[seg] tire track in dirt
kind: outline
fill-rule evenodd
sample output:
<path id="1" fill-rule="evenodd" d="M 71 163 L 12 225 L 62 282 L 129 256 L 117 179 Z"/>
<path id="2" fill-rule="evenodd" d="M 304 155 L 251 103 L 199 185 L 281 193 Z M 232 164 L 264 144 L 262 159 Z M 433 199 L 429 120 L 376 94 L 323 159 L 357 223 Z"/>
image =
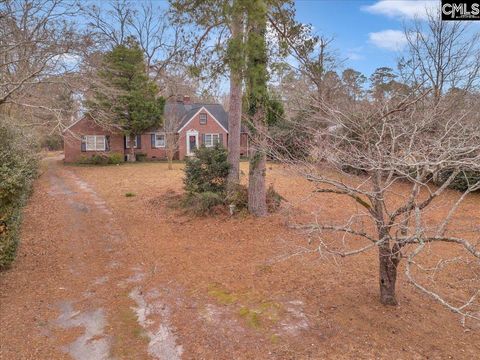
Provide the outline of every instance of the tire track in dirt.
<path id="1" fill-rule="evenodd" d="M 112 334 L 106 334 L 107 318 L 104 306 L 108 306 L 107 302 L 100 299 L 96 296 L 94 288 L 105 285 L 108 281 L 110 269 L 107 264 L 100 264 L 105 270 L 101 273 L 95 273 L 96 278 L 85 289 L 81 289 L 82 297 L 72 300 L 66 299 L 59 304 L 60 315 L 54 322 L 55 326 L 65 329 L 83 328 L 83 333 L 71 342 L 60 348 L 76 360 L 105 359 L 111 359 Z M 120 230 L 115 226 L 112 213 L 108 208 L 106 204 L 87 183 L 81 180 L 74 174 L 68 171 L 63 171 L 61 176 L 56 166 L 49 166 L 50 194 L 54 197 L 64 199 L 73 212 L 68 218 L 70 225 L 66 227 L 81 232 L 87 233 L 92 230 L 83 220 L 85 216 L 97 217 L 96 212 L 101 212 L 103 216 L 98 216 L 95 228 L 99 236 L 94 236 L 93 240 L 102 244 L 105 252 L 113 252 L 113 244 L 117 244 L 122 240 Z M 74 274 L 78 275 L 84 273 L 84 269 L 92 263 L 81 259 L 72 265 Z M 88 195 L 83 197 L 83 201 L 79 200 L 77 194 L 81 197 L 82 193 Z M 82 303 L 82 310 L 76 310 L 78 303 Z M 75 232 L 69 234 L 75 236 Z"/>
<path id="2" fill-rule="evenodd" d="M 123 254 L 123 248 L 128 241 L 109 206 L 89 184 L 66 167 L 60 166 L 57 157 L 45 160 L 46 171 L 37 182 L 35 191 L 27 210 L 24 235 L 26 239 L 13 269 L 2 275 L 0 285 L 2 305 L 0 320 L 3 324 L 0 330 L 0 359 L 55 359 L 72 358 L 78 360 L 137 359 L 180 359 L 182 351 L 167 321 L 167 314 L 156 308 L 161 299 L 143 295 L 141 288 L 145 277 L 140 264 L 133 264 Z M 23 333 L 28 334 L 29 341 L 21 337 Z M 22 287 L 17 289 L 18 282 Z"/>
<path id="3" fill-rule="evenodd" d="M 139 323 L 145 330 L 149 339 L 148 352 L 154 359 L 161 359 L 176 360 L 180 359 L 183 352 L 182 346 L 177 344 L 177 339 L 170 326 L 168 319 L 170 310 L 168 306 L 158 299 L 159 295 L 157 291 L 151 291 L 145 294 L 141 291 L 140 287 L 136 287 L 129 294 L 130 298 L 134 300 L 136 304 L 134 308 Z M 157 321 L 153 320 L 155 316 L 160 317 Z"/>
<path id="4" fill-rule="evenodd" d="M 171 329 L 167 319 L 168 310 L 151 291 L 146 297 L 137 284 L 143 280 L 145 276 L 140 267 L 132 267 L 133 273 L 127 278 L 117 282 L 117 286 L 124 287 L 129 284 L 135 286 L 129 293 L 129 297 L 135 302 L 136 306 L 130 308 L 135 312 L 138 324 L 143 328 L 149 340 L 147 353 L 155 359 L 169 359 L 173 360 L 180 359 L 183 351 L 181 346 L 175 344 L 177 340 Z M 86 332 L 64 348 L 73 358 L 79 360 L 102 359 L 111 359 L 111 336 L 105 335 L 106 320 L 104 308 L 99 308 L 81 312 L 73 312 L 72 303 L 65 303 L 62 307 L 63 311 L 57 321 L 64 328 L 83 326 Z M 104 234 L 113 244 L 118 245 L 125 240 L 120 229 L 115 223 L 112 211 L 108 207 L 106 203 L 95 191 L 90 185 L 71 172 L 66 172 L 68 176 L 79 190 L 87 194 L 93 202 L 94 208 L 106 215 L 105 230 Z M 106 266 L 106 274 L 102 274 L 95 280 L 94 285 L 104 285 L 109 279 L 109 273 L 123 264 L 116 258 Z M 61 179 L 53 177 L 53 190 L 67 196 L 76 192 L 70 190 Z M 66 202 L 75 210 L 84 211 L 89 209 L 87 205 L 70 198 Z M 87 289 L 86 293 L 88 298 L 91 294 Z M 156 320 L 152 320 L 152 315 L 156 316 Z M 106 249 L 112 251 L 111 245 Z M 148 302 L 153 299 L 153 303 Z"/>

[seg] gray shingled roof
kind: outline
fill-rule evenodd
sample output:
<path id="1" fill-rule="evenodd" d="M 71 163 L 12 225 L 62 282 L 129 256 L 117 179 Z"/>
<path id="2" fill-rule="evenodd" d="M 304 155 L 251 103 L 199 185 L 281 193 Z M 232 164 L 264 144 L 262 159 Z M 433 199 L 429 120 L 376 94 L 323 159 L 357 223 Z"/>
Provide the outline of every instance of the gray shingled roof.
<path id="1" fill-rule="evenodd" d="M 228 115 L 221 104 L 206 104 L 202 103 L 188 104 L 177 102 L 179 103 L 167 103 L 165 106 L 165 116 L 169 116 L 173 113 L 176 112 L 181 120 L 178 129 L 180 129 L 204 106 L 211 115 L 213 115 L 224 128 L 228 130 Z"/>

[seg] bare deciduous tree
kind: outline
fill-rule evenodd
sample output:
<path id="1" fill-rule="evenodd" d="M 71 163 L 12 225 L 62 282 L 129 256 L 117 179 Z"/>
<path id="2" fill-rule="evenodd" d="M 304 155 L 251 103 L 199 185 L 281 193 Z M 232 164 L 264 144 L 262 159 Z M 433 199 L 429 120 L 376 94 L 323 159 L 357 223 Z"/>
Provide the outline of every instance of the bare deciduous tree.
<path id="1" fill-rule="evenodd" d="M 277 15 L 269 17 L 269 23 L 273 31 L 277 36 L 286 54 L 295 58 L 298 65 L 294 67 L 291 63 L 289 65 L 298 72 L 307 77 L 315 89 L 315 96 L 317 100 L 330 101 L 335 100 L 335 93 L 339 91 L 341 82 L 336 72 L 342 65 L 344 60 L 340 59 L 336 51 L 333 47 L 334 38 L 316 34 L 310 25 L 300 23 L 295 20 L 294 11 L 290 8 L 282 8 L 276 7 Z"/>
<path id="2" fill-rule="evenodd" d="M 160 81 L 167 71 L 168 67 L 173 64 L 178 65 L 180 57 L 183 53 L 187 44 L 180 27 L 170 22 L 166 10 L 159 6 L 154 6 L 153 1 L 135 2 L 124 0 L 111 0 L 100 7 L 96 5 L 81 7 L 82 11 L 88 20 L 92 35 L 97 40 L 98 48 L 110 48 L 126 42 L 128 38 L 133 36 L 139 44 L 145 55 L 146 61 L 146 71 L 152 80 Z"/>
<path id="3" fill-rule="evenodd" d="M 478 85 L 480 70 L 480 56 L 479 33 L 464 23 L 456 21 L 454 22 L 442 21 L 440 12 L 429 12 L 427 21 L 416 20 L 411 27 L 405 29 L 405 34 L 408 44 L 408 55 L 399 62 L 403 73 L 407 79 L 416 84 L 425 84 L 433 90 L 434 97 L 438 100 L 448 88 L 457 88 L 469 90 Z"/>
<path id="4" fill-rule="evenodd" d="M 81 6 L 80 9 L 88 20 L 88 26 L 92 29 L 92 33 L 96 36 L 96 42 L 99 47 L 113 47 L 119 45 L 124 44 L 127 38 L 130 34 L 129 24 L 131 23 L 133 14 L 133 9 L 130 2 L 125 0 L 113 0 L 101 5 L 107 7 L 101 7 L 94 4 L 90 6 Z"/>
<path id="5" fill-rule="evenodd" d="M 448 98 L 437 101 L 429 92 L 418 96 L 410 95 L 401 100 L 389 99 L 380 104 L 376 102 L 352 103 L 350 108 L 341 111 L 330 107 L 322 102 L 316 104 L 318 111 L 312 125 L 304 125 L 304 130 L 312 135 L 304 145 L 309 158 L 297 159 L 274 152 L 274 156 L 293 167 L 297 172 L 313 183 L 317 194 L 333 194 L 350 198 L 347 218 L 330 224 L 320 214 L 313 223 L 294 221 L 292 226 L 305 231 L 319 241 L 318 250 L 346 257 L 378 248 L 380 299 L 383 304 L 397 305 L 396 289 L 397 272 L 403 258 L 407 278 L 414 286 L 465 318 L 480 318 L 479 287 L 480 254 L 478 229 L 468 229 L 464 220 L 457 214 L 463 203 L 473 191 L 480 190 L 480 181 L 467 182 L 466 189 L 455 196 L 445 191 L 451 184 L 465 174 L 480 171 L 480 128 L 477 114 L 466 108 L 459 111 Z M 453 261 L 462 261 L 465 266 L 461 276 L 453 277 L 456 291 L 447 292 L 436 283 L 437 275 Z M 445 244 L 452 245 L 450 258 L 445 257 L 446 252 L 434 253 Z M 315 121 L 323 123 L 325 115 L 333 125 L 326 129 L 314 125 Z M 462 276 L 469 280 L 460 285 Z M 442 180 L 433 184 L 433 178 Z M 351 173 L 361 174 L 358 178 Z"/>
<path id="6" fill-rule="evenodd" d="M 181 120 L 181 113 L 177 102 L 173 101 L 171 104 L 167 104 L 165 111 L 164 125 L 165 141 L 165 146 L 168 163 L 168 169 L 171 170 L 173 169 L 173 160 L 178 150 L 179 146 L 179 140 L 178 131 Z"/>
<path id="7" fill-rule="evenodd" d="M 190 63 L 200 77 L 203 73 L 207 74 L 207 81 L 212 82 L 217 81 L 226 71 L 228 66 L 230 76 L 229 120 L 228 160 L 230 164 L 230 169 L 228 177 L 228 188 L 230 189 L 240 181 L 240 170 L 239 166 L 240 154 L 240 139 L 242 112 L 242 100 L 244 71 L 245 9 L 249 2 L 244 0 L 199 2 L 194 0 L 170 0 L 172 11 L 177 22 L 190 29 L 194 23 L 196 30 L 190 37 L 194 40 L 193 51 Z"/>
<path id="8" fill-rule="evenodd" d="M 70 92 L 70 81 L 75 71 L 78 51 L 81 46 L 80 36 L 75 32 L 71 16 L 74 14 L 75 0 L 61 0 L 43 1 L 37 0 L 8 0 L 0 3 L 0 105 L 1 111 L 17 118 L 25 118 L 25 112 L 33 116 L 35 121 L 43 123 L 48 121 L 48 117 L 55 119 L 61 126 L 65 113 L 63 107 L 56 102 L 53 96 L 45 96 L 50 92 L 44 92 L 48 88 L 55 89 L 56 95 L 62 87 L 64 95 Z"/>

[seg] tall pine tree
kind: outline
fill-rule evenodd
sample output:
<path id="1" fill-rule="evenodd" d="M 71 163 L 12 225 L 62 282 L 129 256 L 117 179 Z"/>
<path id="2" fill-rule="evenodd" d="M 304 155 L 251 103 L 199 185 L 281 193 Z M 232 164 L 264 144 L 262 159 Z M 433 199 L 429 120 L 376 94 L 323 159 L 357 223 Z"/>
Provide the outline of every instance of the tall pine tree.
<path id="1" fill-rule="evenodd" d="M 145 62 L 144 55 L 138 44 L 134 39 L 130 38 L 123 44 L 115 46 L 111 51 L 105 54 L 101 67 L 98 72 L 99 82 L 94 86 L 93 97 L 88 104 L 92 116 L 101 118 L 109 125 L 120 129 L 129 140 L 130 148 L 129 161 L 135 161 L 135 151 L 134 144 L 136 136 L 148 130 L 162 126 L 165 99 L 157 96 L 158 90 L 156 84 L 148 79 L 145 69 Z"/>
<path id="2" fill-rule="evenodd" d="M 206 0 L 202 1 L 194 0 L 169 0 L 175 21 L 190 29 L 194 23 L 196 27 L 192 35 L 194 54 L 188 54 L 190 61 L 193 57 L 194 67 L 200 72 L 207 72 L 210 79 L 224 74 L 225 68 L 228 68 L 230 78 L 229 119 L 228 160 L 230 164 L 230 169 L 228 177 L 228 188 L 233 190 L 240 181 L 240 143 L 241 129 L 244 62 L 245 19 L 245 8 L 251 0 Z M 218 44 L 212 48 L 211 43 Z"/>
<path id="3" fill-rule="evenodd" d="M 247 58 L 246 85 L 247 112 L 251 126 L 252 147 L 250 151 L 249 176 L 248 197 L 248 208 L 251 213 L 256 216 L 267 216 L 265 176 L 266 176 L 266 157 L 265 153 L 266 139 L 266 124 L 268 100 L 267 81 L 268 77 L 267 66 L 266 26 L 267 20 L 267 5 L 265 0 L 252 0 L 249 4 L 247 9 L 248 27 L 248 36 L 246 48 Z"/>

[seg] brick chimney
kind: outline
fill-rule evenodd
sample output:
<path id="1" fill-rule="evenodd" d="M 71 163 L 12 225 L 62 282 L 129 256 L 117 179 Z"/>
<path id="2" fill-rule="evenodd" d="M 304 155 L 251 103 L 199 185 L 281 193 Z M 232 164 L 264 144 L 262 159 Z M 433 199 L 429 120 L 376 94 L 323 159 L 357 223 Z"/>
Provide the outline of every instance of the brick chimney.
<path id="1" fill-rule="evenodd" d="M 191 102 L 190 96 L 188 95 L 184 95 L 183 98 L 183 103 L 186 104 L 190 104 Z"/>

